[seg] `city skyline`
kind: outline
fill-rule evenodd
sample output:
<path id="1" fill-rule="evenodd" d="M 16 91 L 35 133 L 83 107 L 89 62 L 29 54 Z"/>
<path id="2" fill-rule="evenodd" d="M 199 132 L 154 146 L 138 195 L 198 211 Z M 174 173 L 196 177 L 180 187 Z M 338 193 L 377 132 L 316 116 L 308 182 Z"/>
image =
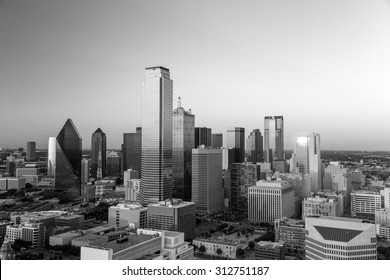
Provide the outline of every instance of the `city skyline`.
<path id="1" fill-rule="evenodd" d="M 141 123 L 143 68 L 152 65 L 161 65 L 170 69 L 175 77 L 174 100 L 181 96 L 184 108 L 190 108 L 197 117 L 195 127 L 210 127 L 214 133 L 225 133 L 228 127 L 244 127 L 247 132 L 257 129 L 263 132 L 263 117 L 269 115 L 283 115 L 285 122 L 285 149 L 293 150 L 296 136 L 315 131 L 320 132 L 323 150 L 389 150 L 390 132 L 382 129 L 381 121 L 388 117 L 386 105 L 389 101 L 387 77 L 390 73 L 389 39 L 386 32 L 390 26 L 390 5 L 385 1 L 339 1 L 335 4 L 322 1 L 302 1 L 298 3 L 287 1 L 246 1 L 242 4 L 230 1 L 208 3 L 200 1 L 189 6 L 174 0 L 168 5 L 154 1 L 116 1 L 114 6 L 100 1 L 65 1 L 0 1 L 0 37 L 3 43 L 0 52 L 0 89 L 4 116 L 14 116 L 11 122 L 1 119 L 0 147 L 24 147 L 27 141 L 37 142 L 37 149 L 47 149 L 47 139 L 56 134 L 59 127 L 68 117 L 75 121 L 88 150 L 90 136 L 98 126 L 108 135 L 107 148 L 120 149 L 123 133 L 133 132 Z M 169 32 L 163 36 L 156 29 L 159 13 L 168 15 L 164 23 Z M 155 39 L 160 41 L 161 47 L 158 51 L 153 46 Z M 151 13 L 146 22 L 142 16 Z"/>

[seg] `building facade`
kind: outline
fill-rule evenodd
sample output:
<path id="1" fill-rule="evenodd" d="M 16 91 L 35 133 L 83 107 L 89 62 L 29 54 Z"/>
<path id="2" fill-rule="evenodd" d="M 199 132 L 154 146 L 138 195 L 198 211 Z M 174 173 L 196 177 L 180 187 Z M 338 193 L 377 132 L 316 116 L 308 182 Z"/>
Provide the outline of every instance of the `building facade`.
<path id="1" fill-rule="evenodd" d="M 157 203 L 164 200 L 172 198 L 172 155 L 173 101 L 173 83 L 170 77 L 170 73 L 168 69 L 161 67 L 151 67 L 145 69 L 145 79 L 143 89 L 143 105 L 142 128 L 141 174 L 141 185 L 140 196 L 141 204 L 145 206 L 151 203 Z"/>
<path id="2" fill-rule="evenodd" d="M 241 163 L 245 161 L 245 128 L 239 127 L 234 127 L 232 128 L 228 128 L 227 131 L 227 148 L 233 148 L 234 150 L 234 161 L 232 162 Z"/>
<path id="3" fill-rule="evenodd" d="M 106 134 L 99 128 L 92 134 L 91 141 L 91 169 L 90 173 L 92 178 L 97 178 L 98 164 L 99 158 L 99 154 L 100 152 L 101 160 L 101 166 L 102 174 L 101 178 L 106 176 L 106 140 Z"/>
<path id="4" fill-rule="evenodd" d="M 275 160 L 280 159 L 284 159 L 284 123 L 283 116 L 266 116 L 264 120 L 264 158 L 265 162 L 269 162 L 271 163 Z"/>
<path id="5" fill-rule="evenodd" d="M 259 129 L 254 129 L 249 135 L 247 139 L 246 150 L 247 148 L 248 157 L 247 161 L 252 163 L 263 162 L 264 158 L 263 153 L 263 137 Z"/>
<path id="6" fill-rule="evenodd" d="M 141 161 L 142 139 L 142 127 L 137 127 L 135 133 L 123 133 L 123 143 L 122 147 L 123 157 L 123 170 L 131 169 L 136 170 L 141 173 Z"/>

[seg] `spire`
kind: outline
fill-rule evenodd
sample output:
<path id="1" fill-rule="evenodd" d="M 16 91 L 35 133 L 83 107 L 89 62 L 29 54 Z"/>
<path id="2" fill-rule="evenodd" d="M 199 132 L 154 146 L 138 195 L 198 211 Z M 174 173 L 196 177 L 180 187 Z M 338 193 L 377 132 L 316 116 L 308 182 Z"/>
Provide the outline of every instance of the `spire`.
<path id="1" fill-rule="evenodd" d="M 10 260 L 15 259 L 15 257 L 14 252 L 12 248 L 9 240 L 7 234 L 4 239 L 4 241 L 0 249 L 0 260 Z"/>
<path id="2" fill-rule="evenodd" d="M 181 97 L 178 97 L 178 108 L 182 107 L 181 106 Z"/>

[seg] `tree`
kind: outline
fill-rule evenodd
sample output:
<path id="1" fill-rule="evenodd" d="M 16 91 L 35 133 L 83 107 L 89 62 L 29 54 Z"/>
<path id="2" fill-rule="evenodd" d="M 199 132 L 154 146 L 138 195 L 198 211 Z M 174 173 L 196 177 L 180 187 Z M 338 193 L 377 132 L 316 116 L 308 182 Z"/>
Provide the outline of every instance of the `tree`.
<path id="1" fill-rule="evenodd" d="M 238 248 L 236 252 L 236 256 L 239 257 L 241 257 L 245 255 L 245 251 L 241 248 Z"/>
<path id="2" fill-rule="evenodd" d="M 223 254 L 222 253 L 222 249 L 221 248 L 217 248 L 216 253 L 219 255 Z"/>
<path id="3" fill-rule="evenodd" d="M 380 254 L 385 255 L 386 251 L 386 247 L 380 246 L 377 248 L 377 252 Z"/>
<path id="4" fill-rule="evenodd" d="M 207 250 L 206 249 L 204 245 L 201 245 L 199 248 L 199 252 L 203 253 Z"/>
<path id="5" fill-rule="evenodd" d="M 255 242 L 253 241 L 251 241 L 248 243 L 248 247 L 251 249 L 253 249 L 255 246 Z"/>
<path id="6" fill-rule="evenodd" d="M 384 255 L 388 261 L 389 259 L 390 261 L 390 247 L 387 247 L 386 251 Z"/>

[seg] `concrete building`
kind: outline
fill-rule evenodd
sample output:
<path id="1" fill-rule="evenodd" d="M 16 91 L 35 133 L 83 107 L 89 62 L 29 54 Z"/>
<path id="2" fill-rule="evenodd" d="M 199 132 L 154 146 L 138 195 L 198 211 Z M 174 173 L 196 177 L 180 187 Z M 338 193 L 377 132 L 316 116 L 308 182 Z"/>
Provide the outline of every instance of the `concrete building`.
<path id="1" fill-rule="evenodd" d="M 304 221 L 307 217 L 314 216 L 333 216 L 337 217 L 341 216 L 342 210 L 341 204 L 338 198 L 322 197 L 318 195 L 312 195 L 312 196 L 304 199 L 302 209 L 302 218 Z"/>
<path id="2" fill-rule="evenodd" d="M 128 201 L 135 202 L 139 202 L 140 200 L 140 192 L 141 180 L 139 179 L 131 179 L 126 182 L 125 191 L 125 200 Z"/>
<path id="3" fill-rule="evenodd" d="M 139 171 L 131 169 L 127 169 L 123 174 L 123 180 L 124 186 L 126 186 L 128 185 L 130 180 L 137 179 L 137 180 L 140 179 L 139 176 Z"/>
<path id="4" fill-rule="evenodd" d="M 338 162 L 330 162 L 330 164 L 325 168 L 323 181 L 324 185 L 323 189 L 326 190 L 336 190 L 334 189 L 339 187 L 334 183 L 334 176 L 339 175 L 344 175 L 345 178 L 348 178 L 349 174 L 349 169 L 345 167 Z"/>
<path id="5" fill-rule="evenodd" d="M 285 242 L 283 241 L 275 242 L 263 241 L 259 241 L 255 246 L 255 259 L 258 260 L 284 260 L 285 258 Z"/>
<path id="6" fill-rule="evenodd" d="M 301 220 L 297 220 L 284 218 L 282 219 L 276 219 L 274 224 L 275 234 L 275 242 L 283 241 L 286 249 L 286 253 L 291 254 L 304 256 L 305 248 L 305 223 Z"/>
<path id="7" fill-rule="evenodd" d="M 279 180 L 270 182 L 264 181 L 258 181 L 255 186 L 248 188 L 248 220 L 253 223 L 263 222 L 270 223 L 274 223 L 275 219 L 280 219 L 283 217 L 294 217 L 295 213 L 295 206 L 293 186 L 286 181 Z"/>
<path id="8" fill-rule="evenodd" d="M 195 202 L 197 212 L 202 213 L 213 213 L 223 211 L 224 207 L 224 193 L 222 183 L 222 149 L 210 149 L 202 148 L 200 149 L 192 149 L 192 202 Z"/>
<path id="9" fill-rule="evenodd" d="M 20 239 L 24 241 L 28 241 L 32 243 L 33 248 L 39 247 L 43 247 L 45 243 L 45 228 L 43 224 L 38 222 L 31 221 L 26 223 L 15 225 L 8 225 L 6 231 L 6 235 L 12 244 L 16 239 Z"/>
<path id="10" fill-rule="evenodd" d="M 147 227 L 153 229 L 173 231 L 182 232 L 185 234 L 185 239 L 191 239 L 195 237 L 195 226 L 196 222 L 195 209 L 195 203 L 191 202 L 185 202 L 179 199 L 172 199 L 149 205 L 147 209 Z"/>
<path id="11" fill-rule="evenodd" d="M 66 245 L 71 245 L 71 241 L 76 238 L 80 237 L 84 235 L 83 231 L 70 231 L 59 234 L 50 236 L 49 239 L 49 245 L 52 246 L 61 245 L 59 246 Z"/>
<path id="12" fill-rule="evenodd" d="M 0 178 L 0 190 L 3 191 L 14 189 L 18 191 L 25 188 L 25 187 L 27 180 L 25 177 L 13 178 L 15 177 L 8 177 L 4 178 Z"/>
<path id="13" fill-rule="evenodd" d="M 390 208 L 383 208 L 375 211 L 375 216 L 376 232 L 379 237 L 386 239 L 390 239 Z"/>
<path id="14" fill-rule="evenodd" d="M 375 228 L 375 224 L 366 223 L 362 220 L 349 218 L 333 217 L 308 217 L 305 222 L 305 226 L 306 234 L 305 238 L 306 246 L 306 260 L 373 260 L 377 259 L 377 242 Z"/>
<path id="15" fill-rule="evenodd" d="M 111 206 L 108 211 L 108 223 L 115 226 L 120 227 L 130 227 L 135 229 L 147 227 L 147 208 L 139 204 L 121 203 L 115 206 Z"/>
<path id="16" fill-rule="evenodd" d="M 205 250 L 204 254 L 212 256 L 218 256 L 223 257 L 229 259 L 236 259 L 236 253 L 239 248 L 243 249 L 246 245 L 239 243 L 241 242 L 224 239 L 209 239 L 197 238 L 193 240 L 193 245 L 199 247 L 204 246 Z M 221 249 L 222 253 L 219 255 L 217 252 L 218 249 Z"/>
<path id="17" fill-rule="evenodd" d="M 351 213 L 352 217 L 364 218 L 365 219 L 375 220 L 375 211 L 381 209 L 382 198 L 379 192 L 363 190 L 353 191 L 351 194 Z"/>
<path id="18" fill-rule="evenodd" d="M 136 234 L 131 234 L 116 241 L 107 242 L 96 246 L 89 245 L 81 247 L 81 260 L 125 260 L 148 259 L 162 260 L 165 259 L 193 259 L 193 248 L 188 242 L 184 242 L 184 234 L 176 232 L 162 231 L 139 229 Z"/>

